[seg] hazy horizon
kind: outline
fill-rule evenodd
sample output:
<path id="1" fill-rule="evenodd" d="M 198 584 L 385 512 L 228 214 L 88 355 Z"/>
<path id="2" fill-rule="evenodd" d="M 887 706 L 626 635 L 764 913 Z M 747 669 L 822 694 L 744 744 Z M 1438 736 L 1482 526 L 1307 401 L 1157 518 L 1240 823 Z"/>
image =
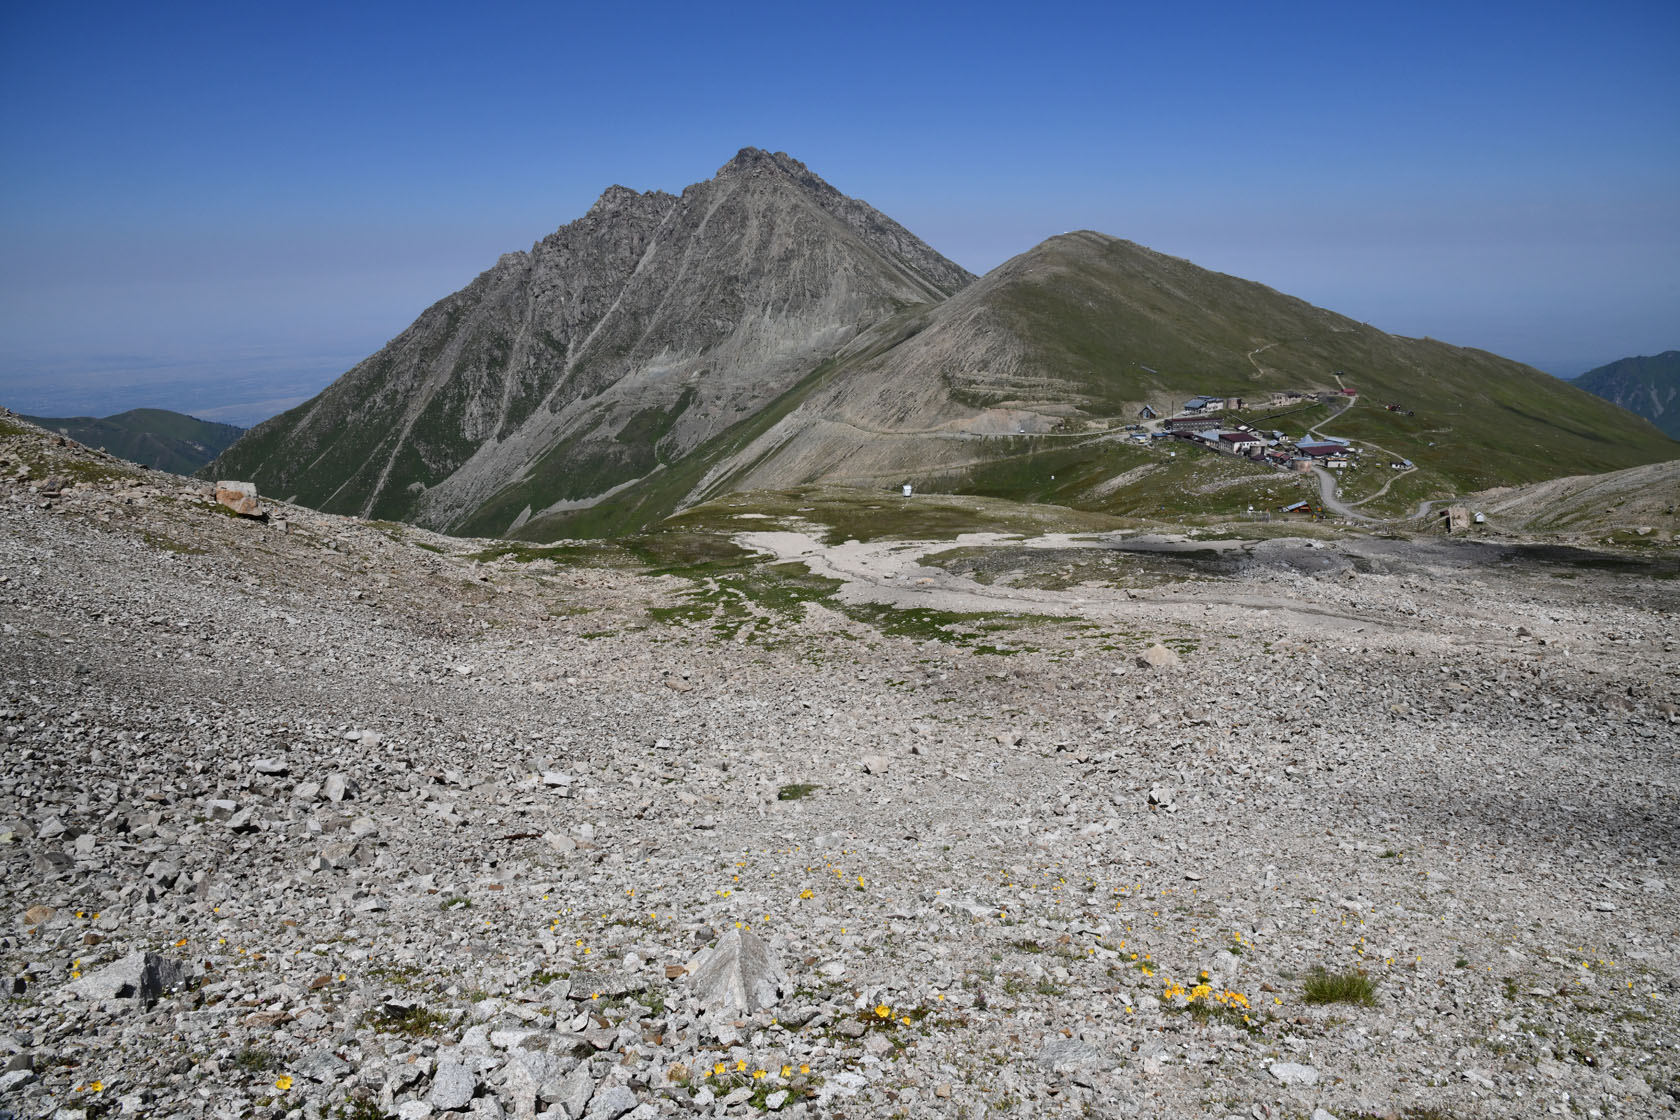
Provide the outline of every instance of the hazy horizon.
<path id="1" fill-rule="evenodd" d="M 960 17 L 857 7 L 842 24 L 766 6 L 723 21 L 677 7 L 573 15 L 519 5 L 464 20 L 445 7 L 295 8 L 280 16 L 215 8 L 15 10 L 3 18 L 0 118 L 11 160 L 0 195 L 0 405 L 39 415 L 103 415 L 147 405 L 248 425 L 314 394 L 496 260 L 580 216 L 608 184 L 673 191 L 709 176 L 743 145 L 787 151 L 846 194 L 863 198 L 977 274 L 1065 229 L 1094 228 L 1279 290 L 1384 329 L 1492 351 L 1561 376 L 1680 345 L 1680 144 L 1680 82 L 1667 58 L 1680 38 L 1680 12 L 1641 3 L 1547 10 L 1513 4 L 1409 9 L 1400 17 L 1306 4 L 1278 14 L 1235 4 L 1183 14 L 1092 6 L 1022 20 L 1016 9 L 969 6 Z"/>

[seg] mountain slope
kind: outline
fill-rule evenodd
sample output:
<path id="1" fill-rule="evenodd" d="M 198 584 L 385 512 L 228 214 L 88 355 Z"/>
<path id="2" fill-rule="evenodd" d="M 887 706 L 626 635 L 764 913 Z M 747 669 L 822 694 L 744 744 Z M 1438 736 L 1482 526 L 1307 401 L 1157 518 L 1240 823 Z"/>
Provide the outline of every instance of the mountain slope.
<path id="1" fill-rule="evenodd" d="M 687 501 L 738 489 L 778 489 L 816 482 L 889 487 L 901 482 L 1119 512 L 1159 510 L 1160 492 L 1231 474 L 1228 458 L 1201 472 L 1091 427 L 1131 420 L 1145 403 L 1165 411 L 1202 392 L 1263 403 L 1277 390 L 1335 393 L 1345 386 L 1360 394 L 1344 412 L 1321 405 L 1245 413 L 1255 424 L 1303 425 L 1363 441 L 1418 466 L 1386 490 L 1372 512 L 1407 508 L 1423 498 L 1670 459 L 1680 447 L 1640 420 L 1547 374 L 1485 352 L 1392 335 L 1252 282 L 1226 276 L 1112 237 L 1084 231 L 1056 237 L 1003 265 L 941 304 L 912 310 L 860 337 L 840 360 L 802 386 L 797 404 L 743 425 L 731 442 L 700 449 L 708 459 Z M 582 519 L 560 511 L 521 534 L 535 537 L 614 530 L 601 512 Z M 619 501 L 645 525 L 646 491 L 638 485 Z M 1114 486 L 1115 477 L 1140 471 L 1136 485 Z"/>
<path id="2" fill-rule="evenodd" d="M 793 159 L 748 148 L 708 180 L 675 195 L 610 188 L 586 215 L 521 253 L 508 254 L 464 289 L 434 304 L 401 336 L 310 401 L 255 428 L 205 473 L 253 479 L 263 491 L 330 511 L 409 520 L 455 531 L 503 534 L 542 511 L 589 506 L 619 487 L 658 472 L 785 392 L 863 330 L 904 307 L 940 301 L 974 279 L 888 218 L 835 190 Z"/>
<path id="3" fill-rule="evenodd" d="M 1680 351 L 1672 350 L 1657 355 L 1625 358 L 1594 369 L 1574 379 L 1573 384 L 1586 391 L 1610 401 L 1650 421 L 1672 438 L 1680 440 Z"/>
<path id="4" fill-rule="evenodd" d="M 1476 507 L 1506 526 L 1532 531 L 1586 534 L 1620 533 L 1623 540 L 1657 543 L 1680 540 L 1680 459 L 1602 474 L 1566 477 L 1478 494 Z"/>
<path id="5" fill-rule="evenodd" d="M 26 420 L 93 448 L 102 448 L 122 458 L 152 468 L 180 474 L 193 474 L 231 446 L 246 431 L 236 426 L 202 420 L 176 411 L 142 408 L 102 418 L 82 417 L 60 418 L 25 416 Z"/>

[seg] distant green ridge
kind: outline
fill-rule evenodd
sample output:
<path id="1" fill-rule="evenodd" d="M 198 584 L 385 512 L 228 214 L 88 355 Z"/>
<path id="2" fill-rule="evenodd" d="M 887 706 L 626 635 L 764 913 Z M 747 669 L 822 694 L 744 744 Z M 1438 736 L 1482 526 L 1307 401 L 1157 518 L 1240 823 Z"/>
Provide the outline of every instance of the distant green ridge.
<path id="1" fill-rule="evenodd" d="M 1672 438 L 1680 441 L 1680 350 L 1671 350 L 1652 356 L 1627 357 L 1594 369 L 1574 379 L 1573 384 L 1586 391 L 1610 401 L 1651 422 Z"/>
<path id="2" fill-rule="evenodd" d="M 245 429 L 228 424 L 206 421 L 171 410 L 140 408 L 102 418 L 82 417 L 63 418 L 27 416 L 23 419 L 90 447 L 101 448 L 122 458 L 147 467 L 187 476 L 206 465 L 244 434 Z"/>

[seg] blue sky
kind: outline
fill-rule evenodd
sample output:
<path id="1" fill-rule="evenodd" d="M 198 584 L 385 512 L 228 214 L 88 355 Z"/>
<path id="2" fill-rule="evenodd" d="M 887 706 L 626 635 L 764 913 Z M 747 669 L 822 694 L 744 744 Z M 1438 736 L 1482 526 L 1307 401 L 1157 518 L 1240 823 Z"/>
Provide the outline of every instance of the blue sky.
<path id="1" fill-rule="evenodd" d="M 709 176 L 745 144 L 790 152 L 845 193 L 864 198 L 976 273 L 1069 228 L 1094 228 L 1269 285 L 1392 331 L 1481 347 L 1569 375 L 1617 357 L 1680 347 L 1680 4 L 1658 3 L 1062 5 L 1049 12 L 982 3 L 909 11 L 899 5 L 310 5 L 21 5 L 0 6 L 0 403 L 28 412 L 101 414 L 146 403 L 247 424 L 314 392 L 403 329 L 428 304 L 582 212 L 609 183 L 673 190 Z"/>

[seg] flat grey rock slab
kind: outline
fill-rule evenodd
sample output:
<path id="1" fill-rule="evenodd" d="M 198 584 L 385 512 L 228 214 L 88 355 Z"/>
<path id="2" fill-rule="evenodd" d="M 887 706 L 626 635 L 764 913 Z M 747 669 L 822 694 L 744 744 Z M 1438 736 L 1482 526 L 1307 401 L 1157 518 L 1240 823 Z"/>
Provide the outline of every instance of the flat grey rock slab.
<path id="1" fill-rule="evenodd" d="M 182 963 L 151 952 L 136 951 L 101 969 L 66 986 L 66 990 L 79 998 L 96 1000 L 135 999 L 150 1003 L 185 980 L 185 970 Z"/>

